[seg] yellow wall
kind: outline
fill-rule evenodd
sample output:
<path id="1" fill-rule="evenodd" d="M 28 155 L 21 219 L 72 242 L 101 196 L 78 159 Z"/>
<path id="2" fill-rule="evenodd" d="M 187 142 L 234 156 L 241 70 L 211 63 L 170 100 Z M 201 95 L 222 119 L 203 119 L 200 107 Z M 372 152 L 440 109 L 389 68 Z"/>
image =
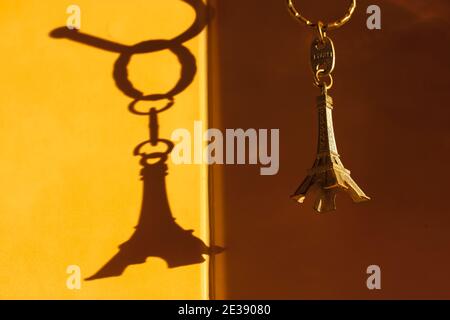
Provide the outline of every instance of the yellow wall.
<path id="1" fill-rule="evenodd" d="M 66 286 L 67 265 L 80 265 L 83 279 L 93 274 L 118 251 L 117 246 L 129 239 L 138 220 L 142 198 L 139 158 L 132 156 L 133 147 L 148 138 L 147 118 L 131 114 L 126 108 L 132 99 L 124 95 L 115 85 L 111 74 L 118 54 L 97 49 L 68 40 L 49 38 L 49 31 L 66 24 L 66 8 L 72 2 L 59 0 L 1 0 L 0 5 L 0 34 L 1 38 L 0 81 L 1 88 L 0 103 L 0 298 L 69 298 L 73 299 L 98 298 L 162 299 L 169 298 L 207 298 L 207 262 L 169 269 L 165 261 L 158 258 L 149 258 L 146 263 L 128 267 L 122 276 L 87 282 L 83 281 L 81 290 L 70 291 Z M 82 11 L 81 32 L 129 45 L 146 40 L 173 38 L 187 29 L 195 18 L 194 9 L 181 0 L 152 0 L 108 1 L 76 0 Z M 174 166 L 170 161 L 167 181 L 169 201 L 176 222 L 185 229 L 194 229 L 194 235 L 207 243 L 206 167 L 197 165 Z M 205 51 L 204 33 L 185 43 L 196 58 L 199 70 L 193 83 L 176 97 L 175 107 L 160 115 L 160 136 L 168 139 L 175 128 L 187 128 L 192 131 L 194 120 L 206 120 Z M 145 93 L 164 92 L 173 87 L 179 76 L 180 66 L 175 56 L 167 50 L 139 56 L 132 60 L 129 70 L 133 83 Z"/>

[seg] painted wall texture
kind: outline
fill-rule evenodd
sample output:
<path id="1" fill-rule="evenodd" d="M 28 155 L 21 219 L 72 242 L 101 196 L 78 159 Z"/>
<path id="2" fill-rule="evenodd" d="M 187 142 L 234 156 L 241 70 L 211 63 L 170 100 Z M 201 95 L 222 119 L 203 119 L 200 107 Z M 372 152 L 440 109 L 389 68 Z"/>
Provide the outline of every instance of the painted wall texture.
<path id="1" fill-rule="evenodd" d="M 337 61 L 333 90 L 336 139 L 344 163 L 372 201 L 355 206 L 346 194 L 338 194 L 336 212 L 317 215 L 311 197 L 301 206 L 289 198 L 305 176 L 316 155 L 317 131 L 315 99 L 319 91 L 313 86 L 308 54 L 313 31 L 297 23 L 289 14 L 284 0 L 211 0 L 208 10 L 202 0 L 75 1 L 81 10 L 81 30 L 66 30 L 68 0 L 1 0 L 0 7 L 0 277 L 0 299 L 82 299 L 368 299 L 449 298 L 449 269 L 450 217 L 446 200 L 449 180 L 450 141 L 448 80 L 444 71 L 449 69 L 449 1 L 391 0 L 381 2 L 382 30 L 371 31 L 366 28 L 366 8 L 374 2 L 359 0 L 356 14 L 344 28 L 329 33 L 336 46 Z M 192 133 L 196 119 L 213 128 L 280 129 L 280 172 L 274 176 L 260 176 L 259 166 L 175 165 L 163 149 L 178 141 L 169 141 L 174 129 L 186 128 Z M 308 18 L 328 21 L 341 16 L 348 1 L 298 1 Z M 367 266 L 380 265 L 383 290 L 370 292 L 366 286 Z M 156 119 L 137 113 L 167 106 L 174 105 L 157 114 L 160 142 L 154 147 L 149 142 L 149 121 L 155 130 Z M 81 268 L 81 288 L 72 290 L 76 273 L 67 274 L 68 266 Z M 213 245 L 226 248 L 221 254 L 214 255 Z M 144 154 L 136 156 L 132 153 L 140 143 Z"/>
<path id="2" fill-rule="evenodd" d="M 71 37 L 60 29 L 50 36 L 51 31 L 66 24 L 66 9 L 73 2 L 58 0 L 5 0 L 0 2 L 0 33 L 1 37 L 0 82 L 1 86 L 0 105 L 0 243 L 0 298 L 141 299 L 202 299 L 208 297 L 206 246 L 208 242 L 207 197 L 207 169 L 200 165 L 173 165 L 169 159 L 166 177 L 164 165 L 151 167 L 141 176 L 140 158 L 133 156 L 134 146 L 148 139 L 148 117 L 132 114 L 127 108 L 134 98 L 124 93 L 125 79 L 112 72 L 120 53 L 113 51 L 122 46 L 130 46 L 147 40 L 180 38 L 175 50 L 183 45 L 192 53 L 192 58 L 184 51 L 184 60 L 169 50 L 157 50 L 158 44 L 152 44 L 153 52 L 133 55 L 128 65 L 128 77 L 134 87 L 146 95 L 169 92 L 180 79 L 181 64 L 191 62 L 185 66 L 193 78 L 185 77 L 184 83 L 174 95 L 175 103 L 171 109 L 159 114 L 159 137 L 169 139 L 173 129 L 181 128 L 192 129 L 194 120 L 207 120 L 206 105 L 206 60 L 205 33 L 199 20 L 196 27 L 190 28 L 202 8 L 201 1 L 165 0 L 100 1 L 80 0 L 75 2 L 81 9 L 81 29 L 74 39 L 57 39 Z M 97 280 L 82 281 L 81 290 L 69 290 L 66 285 L 68 265 L 79 265 L 83 280 L 97 273 Z M 162 108 L 169 100 L 162 99 L 158 101 L 140 101 L 137 108 L 146 111 L 151 107 Z M 122 276 L 112 277 L 109 274 L 129 264 Z M 82 37 L 78 34 L 86 34 L 111 41 L 106 45 L 97 39 Z M 115 255 L 109 270 L 96 273 Z M 143 241 L 153 252 L 140 252 Z M 151 181 L 143 194 L 143 185 L 150 176 Z M 125 247 L 117 257 L 118 246 L 126 242 Z"/>
<path id="3" fill-rule="evenodd" d="M 302 181 L 315 158 L 317 142 L 317 118 L 315 102 L 318 91 L 312 83 L 309 58 L 309 50 L 314 31 L 297 23 L 288 13 L 284 0 L 216 0 L 214 4 L 216 14 L 211 30 L 217 49 L 210 64 L 210 73 L 214 75 L 210 96 L 214 98 L 212 126 L 223 128 L 280 128 L 280 170 L 278 175 L 261 177 L 256 166 L 232 166 L 216 167 L 213 174 L 221 180 L 214 186 L 220 202 L 215 205 L 216 239 L 223 242 L 227 250 L 216 258 L 216 298 L 287 299 L 374 299 L 449 298 L 450 283 L 449 271 L 450 218 L 447 198 L 450 169 L 449 80 L 441 71 L 449 69 L 449 19 L 450 5 L 448 1 L 405 0 L 377 1 L 358 0 L 357 13 L 347 25 L 329 34 L 336 46 L 335 84 L 330 93 L 334 100 L 334 117 L 337 145 L 343 161 L 355 180 L 373 200 L 367 203 L 354 205 L 346 194 L 337 195 L 337 212 L 318 215 L 313 209 L 314 198 L 308 197 L 305 204 L 299 205 L 289 198 Z M 311 20 L 333 21 L 344 14 L 349 1 L 298 1 L 296 3 Z M 366 9 L 374 3 L 381 7 L 382 30 L 371 31 L 366 28 Z M 381 291 L 366 288 L 367 267 L 373 264 L 381 266 Z"/>

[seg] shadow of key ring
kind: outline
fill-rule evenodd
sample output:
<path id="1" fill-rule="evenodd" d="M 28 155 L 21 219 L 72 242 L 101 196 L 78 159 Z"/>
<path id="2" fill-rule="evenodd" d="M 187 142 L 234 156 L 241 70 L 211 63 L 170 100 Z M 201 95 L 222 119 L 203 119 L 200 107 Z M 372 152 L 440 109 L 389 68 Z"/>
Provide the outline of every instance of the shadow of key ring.
<path id="1" fill-rule="evenodd" d="M 327 30 L 331 30 L 336 29 L 342 26 L 350 20 L 356 8 L 356 0 L 351 0 L 351 3 L 349 8 L 345 16 L 339 20 L 335 21 L 336 22 L 328 23 L 324 24 L 324 29 Z M 287 1 L 287 5 L 291 13 L 294 17 L 308 26 L 314 27 L 318 27 L 318 23 L 314 23 L 302 15 L 296 8 L 293 2 L 293 0 L 285 0 Z"/>
<path id="2" fill-rule="evenodd" d="M 142 165 L 146 165 L 148 160 L 153 159 L 159 159 L 158 163 L 159 162 L 164 162 L 166 161 L 168 156 L 172 151 L 174 147 L 174 143 L 172 141 L 165 139 L 158 139 L 157 142 L 166 145 L 166 150 L 163 152 L 155 152 L 147 153 L 142 150 L 144 146 L 152 146 L 151 141 L 146 141 L 142 143 L 137 146 L 136 147 L 133 153 L 136 156 L 140 156 L 142 157 L 141 162 Z"/>

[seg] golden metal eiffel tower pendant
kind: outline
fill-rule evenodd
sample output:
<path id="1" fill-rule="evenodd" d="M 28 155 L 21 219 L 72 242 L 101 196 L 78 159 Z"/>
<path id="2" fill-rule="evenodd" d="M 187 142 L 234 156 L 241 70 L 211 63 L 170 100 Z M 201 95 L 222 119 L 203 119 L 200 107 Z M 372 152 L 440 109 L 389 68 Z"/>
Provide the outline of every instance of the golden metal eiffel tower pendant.
<path id="1" fill-rule="evenodd" d="M 332 120 L 333 100 L 328 94 L 326 85 L 321 87 L 322 93 L 317 99 L 319 129 L 318 150 L 317 157 L 311 170 L 309 170 L 308 175 L 292 197 L 292 198 L 302 204 L 308 192 L 316 189 L 318 193 L 314 208 L 319 212 L 331 211 L 336 209 L 335 201 L 336 193 L 341 190 L 349 193 L 354 202 L 361 202 L 370 200 L 350 176 L 350 171 L 345 168 L 341 161 L 337 150 Z"/>

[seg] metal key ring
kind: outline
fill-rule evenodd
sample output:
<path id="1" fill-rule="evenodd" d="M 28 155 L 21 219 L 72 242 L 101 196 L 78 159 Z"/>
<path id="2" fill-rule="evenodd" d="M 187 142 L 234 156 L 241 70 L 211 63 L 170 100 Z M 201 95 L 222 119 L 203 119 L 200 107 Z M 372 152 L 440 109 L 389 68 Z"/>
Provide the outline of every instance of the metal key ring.
<path id="1" fill-rule="evenodd" d="M 324 26 L 325 30 L 329 30 L 336 29 L 342 26 L 350 20 L 356 8 L 356 0 L 351 0 L 351 3 L 348 11 L 345 16 L 341 19 L 331 23 L 324 24 Z M 305 17 L 296 9 L 294 3 L 293 5 L 293 0 L 286 0 L 287 2 L 288 7 L 292 15 L 300 21 L 307 25 L 307 26 L 316 27 L 319 25 L 309 20 Z"/>
<path id="2" fill-rule="evenodd" d="M 334 83 L 334 81 L 332 75 L 328 73 L 329 74 L 324 74 L 322 73 L 326 70 L 322 69 L 318 69 L 320 70 L 317 70 L 314 76 L 314 83 L 317 87 L 326 86 L 324 87 L 328 90 L 331 89 Z M 321 82 L 320 78 L 323 77 L 325 77 L 328 76 L 330 81 L 327 85 L 325 81 Z"/>

